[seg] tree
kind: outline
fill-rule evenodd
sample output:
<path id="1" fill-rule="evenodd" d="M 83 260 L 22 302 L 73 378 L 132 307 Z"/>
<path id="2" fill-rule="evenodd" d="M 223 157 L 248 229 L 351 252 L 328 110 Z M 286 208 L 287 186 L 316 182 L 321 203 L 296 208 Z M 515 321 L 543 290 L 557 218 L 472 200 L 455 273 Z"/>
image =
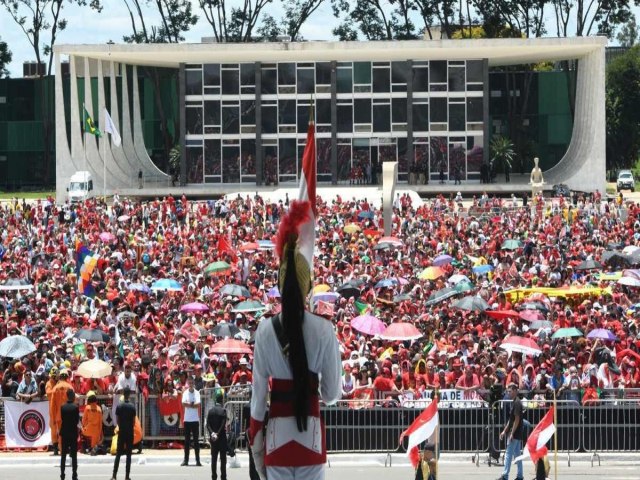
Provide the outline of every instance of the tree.
<path id="1" fill-rule="evenodd" d="M 273 0 L 243 0 L 241 7 L 234 7 L 228 4 L 226 0 L 199 0 L 200 6 L 208 23 L 211 25 L 216 42 L 251 42 L 254 38 L 254 33 L 257 33 L 257 26 L 265 7 L 273 3 Z"/>
<path id="2" fill-rule="evenodd" d="M 197 23 L 198 17 L 192 12 L 192 5 L 190 0 L 122 0 L 129 12 L 131 24 L 132 34 L 123 37 L 124 41 L 131 43 L 177 43 L 184 40 L 184 33 Z M 176 72 L 154 67 L 146 67 L 145 72 L 154 84 L 154 97 L 158 114 L 163 141 L 164 155 L 162 169 L 167 170 L 171 150 L 175 144 L 177 132 L 179 132 L 179 116 L 175 113 L 173 128 L 169 128 L 166 109 L 172 107 L 163 101 L 161 83 L 164 75 L 176 76 Z M 147 14 L 142 11 L 143 4 L 153 11 L 155 19 L 150 19 Z M 156 25 L 150 24 L 153 20 L 158 23 Z"/>
<path id="3" fill-rule="evenodd" d="M 9 76 L 9 72 L 6 66 L 11 62 L 12 58 L 12 53 L 9 49 L 7 43 L 2 41 L 0 36 L 0 78 L 6 77 L 7 79 Z"/>
<path id="4" fill-rule="evenodd" d="M 588 36 L 596 33 L 611 38 L 617 26 L 626 22 L 631 18 L 631 10 L 632 4 L 631 0 L 552 0 L 556 21 L 556 32 L 558 37 L 579 36 Z"/>
<path id="5" fill-rule="evenodd" d="M 640 34 L 640 32 L 636 23 L 636 18 L 634 14 L 631 14 L 629 21 L 622 26 L 621 31 L 617 34 L 616 38 L 622 47 L 633 47 L 638 41 Z"/>
<path id="6" fill-rule="evenodd" d="M 616 170 L 622 168 L 632 168 L 638 159 L 640 148 L 640 119 L 638 115 L 640 108 L 640 63 L 640 46 L 636 45 L 627 52 L 616 58 L 608 65 L 606 75 L 606 142 L 607 154 L 606 158 L 608 170 Z"/>
<path id="7" fill-rule="evenodd" d="M 39 96 L 41 100 L 41 117 L 43 128 L 43 142 L 45 146 L 43 156 L 43 168 L 47 177 L 49 173 L 51 160 L 51 141 L 52 123 L 50 117 L 52 107 L 46 94 L 44 75 L 51 76 L 53 64 L 53 49 L 57 39 L 57 34 L 67 27 L 68 21 L 62 16 L 62 9 L 68 5 L 87 6 L 94 10 L 99 12 L 102 8 L 100 0 L 0 0 L 0 4 L 23 32 L 32 48 L 37 63 L 38 81 L 36 87 L 39 91 Z M 40 69 L 40 65 L 48 59 L 46 72 Z"/>
<path id="8" fill-rule="evenodd" d="M 300 40 L 300 31 L 303 25 L 318 8 L 323 4 L 325 0 L 292 0 L 283 2 L 285 12 L 284 13 L 282 22 L 283 26 L 282 31 L 285 35 L 289 36 L 292 41 L 296 41 Z"/>
<path id="9" fill-rule="evenodd" d="M 510 139 L 504 136 L 496 135 L 492 140 L 490 144 L 490 152 L 492 168 L 494 172 L 498 165 L 502 166 L 504 172 L 511 171 L 513 162 L 516 155 L 514 150 L 514 146 Z"/>
<path id="10" fill-rule="evenodd" d="M 343 18 L 342 22 L 332 31 L 340 40 L 354 40 L 358 38 L 358 31 L 368 40 L 414 39 L 419 37 L 412 19 L 413 13 L 419 9 L 414 0 L 331 0 L 335 18 Z"/>

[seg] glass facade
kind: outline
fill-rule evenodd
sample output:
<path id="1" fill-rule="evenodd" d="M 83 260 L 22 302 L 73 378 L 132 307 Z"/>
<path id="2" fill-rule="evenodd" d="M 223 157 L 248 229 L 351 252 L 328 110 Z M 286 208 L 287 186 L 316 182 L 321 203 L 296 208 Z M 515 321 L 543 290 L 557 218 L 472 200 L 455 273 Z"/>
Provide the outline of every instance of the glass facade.
<path id="1" fill-rule="evenodd" d="M 461 61 L 420 61 L 288 62 L 187 65 L 185 70 L 187 169 L 187 183 L 273 183 L 298 182 L 309 120 L 312 111 L 316 124 L 316 145 L 319 182 L 332 182 L 332 158 L 337 158 L 337 182 L 368 183 L 385 161 L 399 161 L 399 181 L 408 181 L 409 172 L 415 170 L 426 174 L 425 179 L 436 180 L 443 174 L 447 180 L 459 173 L 462 179 L 478 179 L 484 148 L 483 128 L 485 116 L 484 86 L 486 69 L 483 60 Z M 332 126 L 332 114 L 335 107 L 335 130 Z"/>

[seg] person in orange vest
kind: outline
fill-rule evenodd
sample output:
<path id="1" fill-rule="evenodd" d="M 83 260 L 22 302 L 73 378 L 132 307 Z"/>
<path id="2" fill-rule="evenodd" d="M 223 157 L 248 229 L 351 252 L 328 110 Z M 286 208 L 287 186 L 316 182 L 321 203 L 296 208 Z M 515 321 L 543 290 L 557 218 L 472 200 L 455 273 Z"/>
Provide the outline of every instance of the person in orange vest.
<path id="1" fill-rule="evenodd" d="M 58 431 L 57 424 L 55 424 L 55 416 L 53 408 L 53 404 L 52 393 L 54 388 L 58 382 L 58 370 L 55 366 L 51 368 L 49 373 L 50 377 L 46 384 L 45 389 L 46 395 L 49 402 L 49 421 L 51 434 L 52 444 L 53 444 L 54 456 L 58 455 L 58 445 L 57 441 L 58 435 Z"/>
<path id="2" fill-rule="evenodd" d="M 67 391 L 74 388 L 72 386 L 68 381 L 68 377 L 69 375 L 68 370 L 64 369 L 59 372 L 59 381 L 55 386 L 52 391 L 50 403 L 50 414 L 53 413 L 53 417 L 51 422 L 52 440 L 54 443 L 54 449 L 57 442 L 61 447 L 60 430 L 62 421 L 61 412 L 61 407 L 67 402 Z M 53 431 L 55 427 L 56 437 L 53 436 Z"/>
<path id="3" fill-rule="evenodd" d="M 102 429 L 103 421 L 103 415 L 101 406 L 97 404 L 97 399 L 95 391 L 89 391 L 87 394 L 87 404 L 84 410 L 82 421 L 82 435 L 88 440 L 90 452 L 92 456 L 96 455 L 97 446 L 101 444 L 103 440 L 103 433 Z"/>

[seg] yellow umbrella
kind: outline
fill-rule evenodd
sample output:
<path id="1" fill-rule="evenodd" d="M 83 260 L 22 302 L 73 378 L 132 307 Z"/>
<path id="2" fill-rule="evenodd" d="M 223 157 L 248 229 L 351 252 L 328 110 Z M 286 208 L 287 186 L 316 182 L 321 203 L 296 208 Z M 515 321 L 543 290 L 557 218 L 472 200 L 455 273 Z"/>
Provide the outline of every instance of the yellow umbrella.
<path id="1" fill-rule="evenodd" d="M 320 284 L 316 286 L 315 286 L 313 290 L 313 294 L 322 293 L 327 292 L 331 290 L 331 288 L 329 285 L 325 284 Z"/>
<path id="2" fill-rule="evenodd" d="M 361 231 L 361 227 L 359 225 L 352 223 L 346 225 L 343 229 L 344 232 L 350 234 L 356 233 Z"/>
<path id="3" fill-rule="evenodd" d="M 425 269 L 418 275 L 418 278 L 422 280 L 434 280 L 444 275 L 445 271 L 441 268 L 432 266 Z"/>

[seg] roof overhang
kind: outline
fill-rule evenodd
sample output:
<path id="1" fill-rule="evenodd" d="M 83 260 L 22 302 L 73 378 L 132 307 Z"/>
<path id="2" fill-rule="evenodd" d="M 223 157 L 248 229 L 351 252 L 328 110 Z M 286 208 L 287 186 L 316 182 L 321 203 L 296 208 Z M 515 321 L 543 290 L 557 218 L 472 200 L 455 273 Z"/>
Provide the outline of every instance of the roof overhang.
<path id="1" fill-rule="evenodd" d="M 575 37 L 570 38 L 440 40 L 369 41 L 333 42 L 226 43 L 136 44 L 55 45 L 54 52 L 64 55 L 74 55 L 94 59 L 136 65 L 176 68 L 182 63 L 192 64 L 213 63 L 305 61 L 366 61 L 441 60 L 488 59 L 490 66 L 511 65 L 577 59 L 607 46 L 606 37 Z"/>

